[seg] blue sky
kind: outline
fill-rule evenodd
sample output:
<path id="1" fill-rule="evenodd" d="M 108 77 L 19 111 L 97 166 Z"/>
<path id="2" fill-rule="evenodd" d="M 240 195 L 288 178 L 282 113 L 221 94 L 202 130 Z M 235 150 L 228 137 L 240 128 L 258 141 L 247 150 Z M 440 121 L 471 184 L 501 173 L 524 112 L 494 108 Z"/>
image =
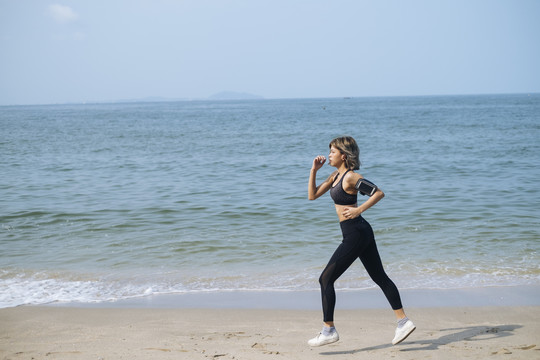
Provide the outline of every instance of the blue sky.
<path id="1" fill-rule="evenodd" d="M 540 92 L 540 0 L 412 0 L 408 1 L 316 0 L 136 0 L 94 1 L 0 0 L 0 105 L 102 101 L 148 97 L 185 98 L 204 98 L 221 91 L 249 92 L 268 98 L 286 98 L 380 96 Z"/>

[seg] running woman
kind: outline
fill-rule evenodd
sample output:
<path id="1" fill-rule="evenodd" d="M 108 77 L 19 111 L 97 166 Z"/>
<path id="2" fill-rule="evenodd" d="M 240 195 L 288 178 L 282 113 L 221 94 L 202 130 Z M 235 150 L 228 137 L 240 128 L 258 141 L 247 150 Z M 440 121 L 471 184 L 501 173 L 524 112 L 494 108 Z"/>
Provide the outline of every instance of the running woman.
<path id="1" fill-rule="evenodd" d="M 359 257 L 370 277 L 382 290 L 395 313 L 398 323 L 392 343 L 396 345 L 406 339 L 415 329 L 415 325 L 405 314 L 397 287 L 387 275 L 383 267 L 377 248 L 373 231 L 369 223 L 362 217 L 362 213 L 369 209 L 384 197 L 383 191 L 354 171 L 360 169 L 359 150 L 358 145 L 352 137 L 344 136 L 332 140 L 329 145 L 330 151 L 328 158 L 329 164 L 337 169 L 323 182 L 317 186 L 316 181 L 317 171 L 326 163 L 326 158 L 321 155 L 315 157 L 310 173 L 308 188 L 308 199 L 313 201 L 329 191 L 335 205 L 343 236 L 343 240 L 337 248 L 319 278 L 321 289 L 323 316 L 323 329 L 316 337 L 308 341 L 309 346 L 320 346 L 329 344 L 339 341 L 339 336 L 334 326 L 334 313 L 336 298 L 334 283 L 351 265 Z M 358 207 L 357 203 L 357 192 L 370 197 Z"/>

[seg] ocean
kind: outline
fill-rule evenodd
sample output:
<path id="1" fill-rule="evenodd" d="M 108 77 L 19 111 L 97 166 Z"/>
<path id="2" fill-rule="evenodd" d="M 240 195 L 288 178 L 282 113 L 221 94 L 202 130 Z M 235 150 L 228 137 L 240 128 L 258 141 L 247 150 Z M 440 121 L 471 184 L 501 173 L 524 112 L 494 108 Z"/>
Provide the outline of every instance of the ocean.
<path id="1" fill-rule="evenodd" d="M 0 308 L 29 304 L 110 302 L 159 294 L 217 293 L 235 291 L 317 291 L 319 274 L 341 240 L 340 228 L 329 193 L 314 202 L 307 199 L 307 183 L 313 157 L 328 154 L 328 144 L 335 136 L 350 135 L 357 139 L 361 152 L 361 173 L 384 190 L 386 197 L 363 215 L 373 227 L 385 269 L 400 289 L 453 289 L 540 284 L 540 94 L 350 98 L 47 105 L 0 107 Z M 375 287 L 358 260 L 336 283 L 340 290 L 360 290 Z M 319 182 L 334 170 L 326 165 L 319 172 Z"/>

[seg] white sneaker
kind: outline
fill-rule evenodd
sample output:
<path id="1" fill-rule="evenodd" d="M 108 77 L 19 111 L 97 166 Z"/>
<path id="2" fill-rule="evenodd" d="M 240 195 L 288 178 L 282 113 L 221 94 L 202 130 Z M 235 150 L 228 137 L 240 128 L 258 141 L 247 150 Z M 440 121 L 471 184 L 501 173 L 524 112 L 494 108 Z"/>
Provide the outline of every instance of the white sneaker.
<path id="1" fill-rule="evenodd" d="M 310 346 L 315 347 L 321 346 L 337 342 L 339 340 L 339 336 L 336 330 L 332 334 L 327 336 L 320 333 L 314 338 L 309 340 L 308 343 Z"/>
<path id="2" fill-rule="evenodd" d="M 406 339 L 416 328 L 414 324 L 411 320 L 407 320 L 407 322 L 400 328 L 396 328 L 395 335 L 394 339 L 392 340 L 392 344 L 395 345 L 400 343 Z"/>

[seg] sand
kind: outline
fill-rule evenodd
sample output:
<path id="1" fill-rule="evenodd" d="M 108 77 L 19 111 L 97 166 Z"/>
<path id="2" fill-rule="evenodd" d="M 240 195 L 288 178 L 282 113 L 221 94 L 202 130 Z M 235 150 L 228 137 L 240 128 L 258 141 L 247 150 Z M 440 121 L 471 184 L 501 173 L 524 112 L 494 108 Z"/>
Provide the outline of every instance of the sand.
<path id="1" fill-rule="evenodd" d="M 104 360 L 115 359 L 246 359 L 250 360 L 275 359 L 500 359 L 540 359 L 540 306 L 411 308 L 407 312 L 417 325 L 417 330 L 404 342 L 396 346 L 391 345 L 395 325 L 392 310 L 380 309 L 336 310 L 336 325 L 342 339 L 337 343 L 317 348 L 310 348 L 305 342 L 320 330 L 321 311 L 310 310 L 214 309 L 118 308 L 90 308 L 33 306 L 0 309 L 0 359 L 80 359 Z"/>

